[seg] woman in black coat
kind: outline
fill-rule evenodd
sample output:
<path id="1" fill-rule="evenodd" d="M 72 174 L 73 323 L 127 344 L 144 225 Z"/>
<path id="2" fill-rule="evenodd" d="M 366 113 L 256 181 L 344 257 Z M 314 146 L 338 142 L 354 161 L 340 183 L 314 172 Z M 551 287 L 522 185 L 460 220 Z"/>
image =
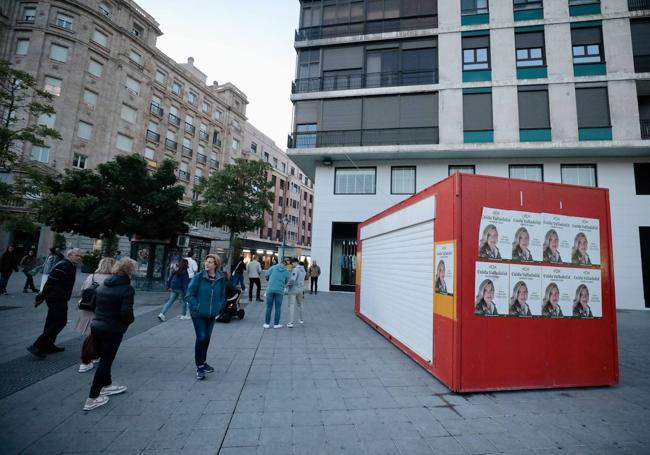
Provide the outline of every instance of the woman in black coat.
<path id="1" fill-rule="evenodd" d="M 136 262 L 126 256 L 113 265 L 112 276 L 106 279 L 96 291 L 96 298 L 95 317 L 91 325 L 91 331 L 96 348 L 100 354 L 101 358 L 92 383 L 89 396 L 84 405 L 84 410 L 91 410 L 108 403 L 108 396 L 122 393 L 128 390 L 126 386 L 114 384 L 111 377 L 111 368 L 124 334 L 130 324 L 134 321 L 133 306 L 135 290 L 130 283 L 136 269 Z"/>

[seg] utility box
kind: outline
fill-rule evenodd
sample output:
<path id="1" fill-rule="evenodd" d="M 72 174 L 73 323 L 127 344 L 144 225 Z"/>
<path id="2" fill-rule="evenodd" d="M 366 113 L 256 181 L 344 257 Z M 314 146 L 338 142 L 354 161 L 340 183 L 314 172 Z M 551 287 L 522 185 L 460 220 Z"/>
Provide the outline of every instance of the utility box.
<path id="1" fill-rule="evenodd" d="M 372 217 L 358 226 L 358 238 L 355 313 L 452 390 L 458 392 L 613 385 L 619 382 L 609 194 L 607 189 L 491 177 L 457 173 Z"/>

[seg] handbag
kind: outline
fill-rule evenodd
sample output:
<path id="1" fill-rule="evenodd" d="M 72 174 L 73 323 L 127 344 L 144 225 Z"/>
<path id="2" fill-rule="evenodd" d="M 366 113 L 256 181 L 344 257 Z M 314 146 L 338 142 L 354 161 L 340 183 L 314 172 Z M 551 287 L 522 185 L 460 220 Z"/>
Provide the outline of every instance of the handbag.
<path id="1" fill-rule="evenodd" d="M 96 304 L 96 290 L 100 284 L 94 281 L 94 273 L 91 284 L 88 288 L 82 290 L 80 299 L 78 303 L 78 309 L 81 310 L 91 311 L 94 312 Z"/>

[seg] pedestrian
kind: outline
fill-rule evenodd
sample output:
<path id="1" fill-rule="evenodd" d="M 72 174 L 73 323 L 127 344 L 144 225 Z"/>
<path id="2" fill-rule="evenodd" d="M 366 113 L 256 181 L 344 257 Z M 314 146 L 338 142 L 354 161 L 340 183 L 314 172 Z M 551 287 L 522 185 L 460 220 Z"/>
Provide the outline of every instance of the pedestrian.
<path id="1" fill-rule="evenodd" d="M 27 294 L 28 289 L 35 293 L 40 291 L 35 287 L 33 276 L 35 270 L 39 265 L 39 261 L 36 257 L 33 250 L 29 250 L 27 254 L 22 258 L 19 265 L 26 279 L 24 286 L 23 292 Z"/>
<path id="2" fill-rule="evenodd" d="M 78 311 L 78 317 L 74 329 L 85 337 L 81 350 L 81 361 L 78 372 L 83 373 L 92 370 L 100 357 L 95 345 L 91 331 L 91 323 L 95 316 L 95 311 L 80 308 Z M 81 287 L 82 290 L 88 289 L 94 286 L 96 288 L 104 283 L 105 280 L 112 276 L 111 271 L 116 262 L 115 258 L 105 257 L 100 260 L 97 268 L 93 274 L 88 276 Z"/>
<path id="3" fill-rule="evenodd" d="M 205 259 L 205 270 L 194 276 L 188 287 L 187 298 L 196 336 L 195 349 L 196 379 L 201 380 L 205 379 L 205 374 L 214 372 L 214 368 L 206 362 L 209 344 L 216 317 L 225 303 L 227 277 L 221 270 L 221 261 L 216 255 L 208 254 Z"/>
<path id="4" fill-rule="evenodd" d="M 314 260 L 312 264 L 309 268 L 308 272 L 310 279 L 310 294 L 315 293 L 317 295 L 318 282 L 318 278 L 321 272 L 320 268 Z"/>
<path id="5" fill-rule="evenodd" d="M 63 259 L 63 255 L 57 251 L 55 247 L 51 247 L 49 251 L 50 251 L 50 255 L 46 259 L 44 263 L 43 268 L 40 287 L 39 289 L 42 291 L 44 286 L 51 271 L 58 262 Z"/>
<path id="6" fill-rule="evenodd" d="M 299 323 L 303 324 L 303 316 L 304 286 L 306 272 L 304 268 L 297 258 L 294 257 L 291 261 L 292 263 L 290 278 L 287 284 L 287 292 L 289 311 L 289 322 L 287 325 L 288 328 L 293 328 L 294 324 L 294 308 L 297 304 L 298 309 Z"/>
<path id="7" fill-rule="evenodd" d="M 4 294 L 8 294 L 7 287 L 11 274 L 18 271 L 18 262 L 14 251 L 14 247 L 10 245 L 7 248 L 0 259 L 0 295 Z"/>
<path id="8" fill-rule="evenodd" d="M 249 304 L 252 300 L 253 292 L 253 287 L 256 286 L 256 302 L 262 302 L 262 299 L 260 298 L 261 286 L 260 276 L 262 270 L 261 265 L 258 260 L 257 256 L 253 256 L 247 267 L 248 271 L 249 283 Z"/>
<path id="9" fill-rule="evenodd" d="M 188 273 L 190 280 L 194 277 L 194 275 L 198 273 L 199 269 L 198 264 L 194 258 L 194 254 L 193 250 L 190 250 L 185 258 L 187 260 L 188 264 Z"/>
<path id="10" fill-rule="evenodd" d="M 266 278 L 268 282 L 266 293 L 266 309 L 265 322 L 263 326 L 266 329 L 270 328 L 271 313 L 274 307 L 274 328 L 283 328 L 280 323 L 282 299 L 283 299 L 284 290 L 289 278 L 289 273 L 283 261 L 269 268 L 267 272 Z"/>
<path id="11" fill-rule="evenodd" d="M 182 259 L 179 264 L 178 268 L 172 273 L 170 275 L 167 281 L 167 289 L 171 292 L 158 317 L 161 323 L 166 320 L 166 314 L 172 306 L 178 298 L 182 306 L 180 319 L 191 319 L 187 314 L 187 305 L 185 302 L 185 296 L 190 279 L 189 280 L 188 267 L 188 262 L 186 259 Z"/>
<path id="12" fill-rule="evenodd" d="M 133 306 L 135 290 L 131 284 L 131 280 L 135 273 L 137 264 L 134 260 L 124 257 L 113 265 L 111 272 L 111 276 L 105 279 L 102 285 L 97 287 L 95 317 L 91 324 L 91 334 L 97 349 L 101 356 L 90 390 L 89 396 L 84 405 L 83 410 L 91 410 L 108 403 L 110 395 L 120 394 L 127 390 L 126 386 L 113 383 L 111 375 L 111 368 L 124 335 L 129 326 L 134 320 Z"/>
<path id="13" fill-rule="evenodd" d="M 44 300 L 48 306 L 48 311 L 44 326 L 43 332 L 27 350 L 38 358 L 44 358 L 47 353 L 54 353 L 64 351 L 64 347 L 55 346 L 55 339 L 65 326 L 67 322 L 68 302 L 71 296 L 76 277 L 76 265 L 81 259 L 81 252 L 77 247 L 67 251 L 65 259 L 57 263 L 51 272 L 43 289 L 35 298 L 34 306 L 38 307 Z"/>
<path id="14" fill-rule="evenodd" d="M 238 261 L 231 271 L 231 278 L 233 286 L 239 285 L 243 293 L 246 289 L 244 281 L 244 273 L 246 270 L 246 265 L 244 261 L 244 257 L 240 256 Z"/>

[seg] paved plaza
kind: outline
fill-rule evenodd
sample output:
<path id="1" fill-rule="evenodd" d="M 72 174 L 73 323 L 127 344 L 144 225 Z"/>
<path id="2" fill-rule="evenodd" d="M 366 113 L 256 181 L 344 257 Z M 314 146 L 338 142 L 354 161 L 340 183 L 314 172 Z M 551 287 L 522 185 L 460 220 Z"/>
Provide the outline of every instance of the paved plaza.
<path id="1" fill-rule="evenodd" d="M 352 294 L 324 293 L 306 296 L 305 324 L 290 328 L 263 330 L 263 304 L 248 304 L 246 319 L 215 326 L 207 361 L 217 369 L 203 381 L 196 381 L 193 354 L 194 334 L 191 321 L 179 320 L 176 307 L 162 325 L 155 318 L 167 294 L 138 292 L 136 296 L 136 320 L 123 342 L 113 368 L 113 381 L 129 386 L 125 394 L 112 396 L 108 404 L 88 413 L 81 410 L 94 372 L 77 373 L 80 338 L 72 329 L 77 314 L 73 308 L 69 312 L 69 322 L 57 342 L 67 350 L 37 361 L 24 350 L 41 331 L 46 307 L 32 308 L 33 295 L 21 293 L 22 276 L 12 277 L 11 294 L 0 299 L 0 453 L 51 454 L 67 453 L 146 454 L 405 454 L 547 454 L 650 454 L 650 433 L 646 427 L 650 412 L 650 312 L 618 311 L 621 384 L 615 387 L 465 394 L 454 394 L 354 315 Z"/>

